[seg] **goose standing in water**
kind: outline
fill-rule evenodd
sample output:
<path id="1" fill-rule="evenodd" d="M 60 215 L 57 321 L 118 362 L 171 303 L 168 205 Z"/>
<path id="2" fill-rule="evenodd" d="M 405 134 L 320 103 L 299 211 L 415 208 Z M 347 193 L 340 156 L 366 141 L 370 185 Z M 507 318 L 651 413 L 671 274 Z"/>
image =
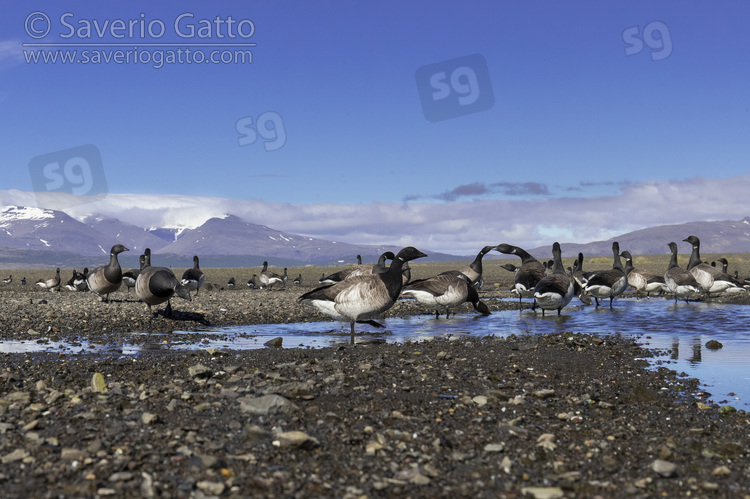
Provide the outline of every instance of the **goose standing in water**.
<path id="1" fill-rule="evenodd" d="M 125 251 L 129 251 L 126 247 L 121 244 L 116 244 L 111 248 L 110 255 L 110 262 L 106 265 L 97 267 L 91 271 L 87 278 L 87 283 L 90 290 L 98 294 L 102 297 L 102 301 L 107 302 L 109 294 L 116 291 L 120 288 L 122 281 L 122 270 L 118 260 L 118 255 Z"/>
<path id="2" fill-rule="evenodd" d="M 401 296 L 412 297 L 421 305 L 436 312 L 434 317 L 438 318 L 440 311 L 444 311 L 446 318 L 449 318 L 450 310 L 466 302 L 471 303 L 476 311 L 488 316 L 490 312 L 485 303 L 480 301 L 477 291 L 467 275 L 461 274 L 444 273 L 430 278 L 417 280 L 404 286 L 401 291 Z"/>
<path id="3" fill-rule="evenodd" d="M 36 282 L 36 286 L 37 285 L 45 289 L 50 289 L 51 291 L 57 289 L 59 292 L 61 283 L 60 272 L 60 268 L 57 268 L 55 277 L 46 279 L 41 279 Z"/>
<path id="4" fill-rule="evenodd" d="M 183 286 L 187 286 L 191 291 L 195 291 L 197 297 L 199 290 L 205 280 L 205 276 L 199 266 L 199 258 L 196 254 L 193 258 L 193 267 L 184 271 L 181 282 Z"/>
<path id="5" fill-rule="evenodd" d="M 698 237 L 692 235 L 683 240 L 692 244 L 692 253 L 688 264 L 687 269 L 695 278 L 701 286 L 709 295 L 712 293 L 720 293 L 739 286 L 733 281 L 732 277 L 713 266 L 701 261 L 700 254 L 700 241 Z"/>
<path id="6" fill-rule="evenodd" d="M 152 306 L 167 302 L 167 305 L 164 311 L 164 317 L 172 317 L 173 314 L 170 301 L 171 297 L 175 295 L 186 300 L 191 301 L 188 287 L 181 283 L 170 269 L 163 267 L 157 267 L 149 266 L 141 270 L 136 280 L 135 291 L 137 297 L 147 305 L 150 314 Z"/>
<path id="7" fill-rule="evenodd" d="M 497 246 L 496 250 L 502 253 L 515 255 L 521 257 L 521 265 L 516 272 L 514 278 L 514 289 L 519 297 L 519 309 L 522 309 L 522 298 L 524 294 L 534 294 L 534 290 L 536 285 L 546 274 L 545 266 L 523 249 L 519 247 L 503 243 Z"/>
<path id="8" fill-rule="evenodd" d="M 378 262 L 374 265 L 362 264 L 360 255 L 357 255 L 359 263 L 327 276 L 323 275 L 319 281 L 319 283 L 324 285 L 329 284 L 333 284 L 347 280 L 358 276 L 371 274 L 385 271 L 389 268 L 385 264 L 386 259 L 394 260 L 395 256 L 392 252 L 388 251 L 380 255 Z"/>
<path id="9" fill-rule="evenodd" d="M 594 297 L 596 302 L 596 307 L 599 307 L 599 299 L 610 298 L 610 309 L 612 306 L 614 297 L 618 296 L 624 292 L 628 284 L 628 274 L 632 270 L 632 266 L 628 267 L 623 267 L 620 258 L 619 247 L 619 243 L 613 241 L 612 245 L 613 253 L 613 264 L 612 269 L 583 273 L 586 280 L 585 292 Z"/>
<path id="10" fill-rule="evenodd" d="M 560 243 L 555 242 L 552 249 L 553 257 L 553 264 L 551 268 L 551 272 L 538 281 L 534 289 L 534 297 L 537 303 L 542 309 L 542 316 L 545 310 L 557 310 L 559 316 L 562 309 L 571 301 L 574 294 L 574 281 L 572 277 L 566 274 L 562 263 Z"/>
<path id="11" fill-rule="evenodd" d="M 387 271 L 382 273 L 365 275 L 360 276 L 331 285 L 317 288 L 300 296 L 297 301 L 313 307 L 336 320 L 350 323 L 351 331 L 351 343 L 354 345 L 355 323 L 366 323 L 376 327 L 383 327 L 372 319 L 379 316 L 393 305 L 399 296 L 402 286 L 402 268 L 404 263 L 427 255 L 413 247 L 407 247 L 399 251 Z"/>
<path id="12" fill-rule="evenodd" d="M 688 271 L 678 266 L 678 250 L 675 242 L 670 242 L 668 245 L 671 251 L 671 259 L 664 276 L 664 281 L 670 292 L 674 294 L 676 303 L 679 298 L 684 298 L 687 304 L 690 293 L 699 293 L 701 290 L 701 286 L 692 274 Z"/>
<path id="13" fill-rule="evenodd" d="M 478 290 L 479 290 L 483 287 L 484 283 L 482 275 L 483 271 L 483 258 L 487 253 L 496 248 L 496 246 L 489 246 L 489 245 L 482 248 L 476 256 L 472 263 L 459 271 L 454 270 L 445 272 L 442 274 L 453 274 L 454 276 L 460 273 L 468 278 L 470 283 Z"/>
<path id="14" fill-rule="evenodd" d="M 665 290 L 666 286 L 663 275 L 662 277 L 648 270 L 639 268 L 634 268 L 628 276 L 628 285 L 634 289 L 636 293 L 645 292 L 648 299 L 651 294 L 659 295 Z"/>

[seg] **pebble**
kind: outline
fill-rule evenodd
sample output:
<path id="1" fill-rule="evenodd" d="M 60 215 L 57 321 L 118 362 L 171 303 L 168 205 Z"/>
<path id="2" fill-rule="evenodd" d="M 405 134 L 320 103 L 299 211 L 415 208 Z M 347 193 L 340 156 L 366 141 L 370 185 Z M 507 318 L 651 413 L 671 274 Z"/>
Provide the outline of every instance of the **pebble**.
<path id="1" fill-rule="evenodd" d="M 284 397 L 276 394 L 271 394 L 258 397 L 246 397 L 238 399 L 240 403 L 241 410 L 247 413 L 265 415 L 279 413 L 283 413 L 287 414 L 298 410 L 300 408 Z"/>
<path id="2" fill-rule="evenodd" d="M 188 372 L 189 376 L 195 378 L 209 378 L 212 374 L 212 370 L 204 365 L 199 364 L 188 367 Z"/>
<path id="3" fill-rule="evenodd" d="M 101 373 L 98 372 L 93 375 L 91 382 L 91 387 L 93 392 L 100 393 L 107 393 L 108 390 L 106 384 L 104 377 Z"/>
<path id="4" fill-rule="evenodd" d="M 658 459 L 653 461 L 651 465 L 652 470 L 659 475 L 665 478 L 675 477 L 677 474 L 677 467 L 674 463 L 664 460 Z"/>
<path id="5" fill-rule="evenodd" d="M 319 446 L 320 444 L 316 438 L 312 437 L 301 431 L 290 431 L 288 432 L 282 432 L 275 435 L 272 443 L 275 446 L 283 448 L 289 448 L 309 450 Z"/>
<path id="6" fill-rule="evenodd" d="M 530 495 L 534 497 L 534 499 L 557 499 L 565 497 L 563 492 L 561 488 L 557 487 L 523 487 L 521 490 L 523 495 Z"/>

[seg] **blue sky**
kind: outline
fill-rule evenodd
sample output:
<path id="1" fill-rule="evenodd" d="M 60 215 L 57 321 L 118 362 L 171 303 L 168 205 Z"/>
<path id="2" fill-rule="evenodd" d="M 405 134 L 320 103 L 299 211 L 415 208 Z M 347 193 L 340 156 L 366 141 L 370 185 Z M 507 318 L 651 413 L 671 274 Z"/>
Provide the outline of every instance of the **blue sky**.
<path id="1" fill-rule="evenodd" d="M 651 225 L 710 219 L 738 219 L 750 214 L 746 199 L 750 153 L 750 32 L 746 29 L 750 6 L 747 2 L 465 2 L 295 2 L 182 3 L 170 7 L 149 2 L 77 2 L 74 8 L 44 1 L 33 6 L 5 1 L 0 24 L 0 202 L 37 200 L 39 172 L 30 171 L 36 157 L 65 160 L 67 151 L 90 143 L 100 152 L 101 162 L 88 157 L 97 202 L 73 204 L 68 211 L 77 216 L 100 211 L 140 224 L 196 225 L 224 211 L 282 230 L 359 243 L 413 244 L 438 250 L 468 252 L 489 243 L 550 244 L 554 240 L 584 242 Z M 190 47 L 194 51 L 227 50 L 227 57 L 243 48 L 235 46 L 208 47 L 213 43 L 252 43 L 252 63 L 201 64 L 107 63 L 26 63 L 32 52 L 76 50 L 79 61 L 84 51 L 144 53 Z M 79 177 L 74 168 L 47 190 L 68 189 Z M 139 28 L 164 26 L 164 35 L 140 37 Z M 110 27 L 133 22 L 134 36 Z M 62 47 L 61 43 L 84 43 L 89 47 Z M 22 45 L 50 42 L 50 49 Z M 196 31 L 210 24 L 212 33 Z"/>

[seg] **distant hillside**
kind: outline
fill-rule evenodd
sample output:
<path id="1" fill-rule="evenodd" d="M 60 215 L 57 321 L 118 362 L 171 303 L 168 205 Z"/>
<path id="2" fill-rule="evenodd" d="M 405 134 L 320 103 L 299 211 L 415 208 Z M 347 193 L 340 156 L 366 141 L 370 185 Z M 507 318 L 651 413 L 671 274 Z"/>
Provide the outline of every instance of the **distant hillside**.
<path id="1" fill-rule="evenodd" d="M 668 243 L 673 241 L 677 243 L 680 253 L 690 253 L 692 248 L 684 239 L 691 235 L 697 236 L 701 241 L 701 253 L 750 253 L 750 216 L 738 221 L 691 222 L 682 224 L 664 225 L 643 229 L 617 236 L 605 241 L 600 241 L 583 244 L 560 241 L 564 256 L 576 256 L 580 251 L 586 256 L 604 256 L 611 255 L 612 241 L 618 241 L 621 249 L 629 251 L 632 255 L 661 254 L 669 254 Z M 528 251 L 535 256 L 544 258 L 551 256 L 550 247 L 539 247 Z"/>

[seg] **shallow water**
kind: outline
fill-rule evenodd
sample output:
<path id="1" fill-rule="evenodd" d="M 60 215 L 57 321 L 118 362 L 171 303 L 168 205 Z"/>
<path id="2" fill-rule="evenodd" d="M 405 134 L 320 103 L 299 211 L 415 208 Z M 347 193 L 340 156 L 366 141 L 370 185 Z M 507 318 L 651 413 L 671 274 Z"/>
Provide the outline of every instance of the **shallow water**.
<path id="1" fill-rule="evenodd" d="M 661 365 L 699 379 L 716 403 L 727 403 L 750 411 L 750 306 L 703 303 L 687 303 L 653 298 L 649 300 L 617 299 L 613 309 L 605 305 L 599 308 L 574 306 L 566 308 L 560 317 L 553 313 L 543 317 L 530 311 L 498 311 L 487 317 L 468 314 L 444 319 L 428 315 L 387 319 L 383 331 L 364 325 L 356 325 L 358 340 L 379 338 L 388 342 L 416 341 L 449 335 L 472 336 L 494 335 L 504 337 L 513 334 L 541 334 L 555 332 L 591 333 L 605 335 L 618 333 L 633 337 L 646 346 L 665 351 L 668 355 L 649 359 L 653 365 Z M 57 351 L 69 354 L 98 352 L 134 355 L 149 351 L 214 348 L 232 350 L 262 348 L 269 339 L 282 337 L 284 347 L 319 348 L 349 342 L 349 326 L 333 322 L 302 323 L 236 326 L 197 332 L 175 332 L 168 334 L 150 334 L 149 342 L 137 341 L 135 332 L 132 342 L 102 345 L 83 342 L 21 341 L 0 342 L 0 352 L 28 352 Z M 704 345 L 711 339 L 721 342 L 724 348 L 709 351 Z"/>

